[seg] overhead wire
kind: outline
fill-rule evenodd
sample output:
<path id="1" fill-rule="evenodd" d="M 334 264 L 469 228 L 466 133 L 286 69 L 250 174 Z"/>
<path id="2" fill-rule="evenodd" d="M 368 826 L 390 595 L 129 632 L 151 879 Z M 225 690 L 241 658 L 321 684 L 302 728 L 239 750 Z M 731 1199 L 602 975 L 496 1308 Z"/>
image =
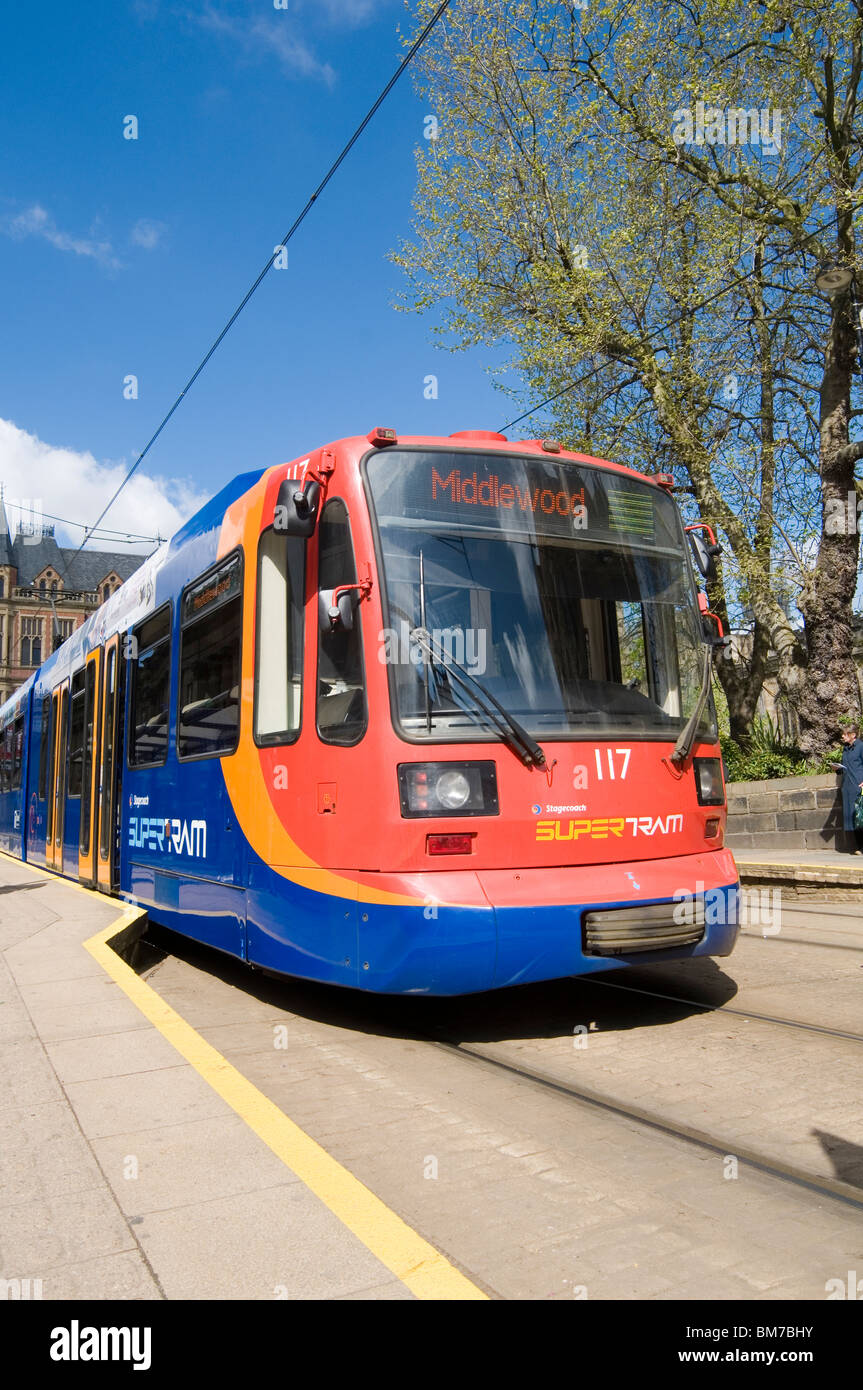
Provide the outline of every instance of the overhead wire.
<path id="1" fill-rule="evenodd" d="M 388 96 L 422 47 L 449 6 L 452 0 L 443 0 L 409 50 L 396 71 L 386 84 L 326 173 L 287 232 L 274 249 L 273 253 L 198 365 L 167 413 L 98 517 L 91 531 L 96 530 L 140 465 L 262 282 L 304 221 L 318 199 L 326 188 Z M 89 535 L 85 534 L 84 539 L 70 562 L 74 560 L 87 543 Z"/>
<path id="2" fill-rule="evenodd" d="M 165 539 L 160 536 L 141 535 L 125 531 L 90 527 L 85 523 L 81 523 L 36 509 L 12 502 L 4 497 L 2 499 L 4 506 L 25 515 L 42 518 L 57 522 L 64 526 L 87 531 L 90 539 L 94 538 L 97 528 L 100 533 L 97 539 L 110 539 L 115 543 L 143 543 L 159 545 Z"/>

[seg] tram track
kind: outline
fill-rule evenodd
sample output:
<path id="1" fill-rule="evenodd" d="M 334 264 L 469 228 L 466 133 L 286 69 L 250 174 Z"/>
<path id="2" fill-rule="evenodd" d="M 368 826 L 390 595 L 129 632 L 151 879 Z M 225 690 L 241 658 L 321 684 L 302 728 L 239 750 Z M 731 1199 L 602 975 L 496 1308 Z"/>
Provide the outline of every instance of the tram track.
<path id="1" fill-rule="evenodd" d="M 784 945 L 798 945 L 812 947 L 823 950 L 837 950 L 859 954 L 863 954 L 863 946 L 853 946 L 835 942 L 816 941 L 806 938 L 790 935 L 784 932 L 766 936 L 761 932 L 743 930 L 740 934 L 740 939 L 753 940 L 767 940 Z"/>
<path id="2" fill-rule="evenodd" d="M 783 1161 L 772 1156 L 694 1126 L 684 1124 L 634 1103 L 622 1101 L 589 1087 L 574 1084 L 548 1072 L 516 1062 L 496 1049 L 476 1047 L 445 1036 L 415 1034 L 417 1040 L 426 1042 L 473 1065 L 479 1065 L 520 1080 L 532 1086 L 643 1126 L 724 1158 L 731 1156 L 755 1170 L 781 1181 L 842 1202 L 863 1212 L 863 1190 L 844 1182 Z"/>
<path id="3" fill-rule="evenodd" d="M 581 982 L 595 987 L 613 989 L 626 993 L 640 995 L 694 1008 L 715 1014 L 725 1014 L 775 1025 L 819 1034 L 863 1044 L 863 1034 L 836 1029 L 825 1026 L 737 1008 L 713 1002 L 706 1002 L 610 981 L 600 981 L 590 976 L 579 977 Z"/>
<path id="4" fill-rule="evenodd" d="M 583 1106 L 666 1136 L 723 1159 L 732 1156 L 752 1170 L 863 1212 L 863 1188 L 805 1166 L 787 1162 L 780 1156 L 722 1134 L 721 1119 L 710 1127 L 689 1123 L 667 1112 L 641 1104 L 631 1096 L 612 1095 L 601 1086 L 584 1084 L 508 1051 L 508 1042 L 473 1042 L 454 1032 L 450 1021 L 418 1028 L 416 1016 L 410 1021 L 394 1019 L 385 1003 L 381 1017 L 374 1015 L 375 1031 L 394 1029 L 395 1035 L 456 1057 L 466 1066 L 485 1068 L 490 1075 L 506 1076 L 547 1095 L 554 1095 L 575 1106 Z M 732 1010 L 677 996 L 580 976 L 577 983 L 612 987 L 622 996 L 644 996 L 716 1013 L 729 1012 L 738 1016 L 828 1036 L 844 1042 L 863 1042 L 863 1035 L 740 1010 Z M 147 939 L 137 943 L 137 969 L 146 970 L 166 959 L 166 944 Z M 289 1018 L 303 1018 L 302 1000 L 289 1003 Z M 339 1027 L 355 1028 L 355 1020 L 351 1017 L 332 1021 Z M 225 971 L 225 962 L 219 959 L 219 966 Z"/>
<path id="5" fill-rule="evenodd" d="M 856 936 L 859 944 L 854 944 L 850 941 L 819 940 L 810 935 L 794 935 L 794 931 L 808 930 L 811 934 L 812 910 L 798 906 L 785 906 L 782 910 L 782 930 L 765 932 L 754 926 L 750 929 L 742 926 L 740 939 L 776 942 L 785 945 L 800 945 L 829 950 L 840 950 L 863 955 L 863 941 L 859 929 L 862 913 L 852 915 L 828 904 L 817 908 L 817 917 L 823 928 L 837 935 Z M 856 933 L 846 930 L 849 925 L 858 927 Z M 787 925 L 791 927 L 791 934 L 786 929 Z"/>

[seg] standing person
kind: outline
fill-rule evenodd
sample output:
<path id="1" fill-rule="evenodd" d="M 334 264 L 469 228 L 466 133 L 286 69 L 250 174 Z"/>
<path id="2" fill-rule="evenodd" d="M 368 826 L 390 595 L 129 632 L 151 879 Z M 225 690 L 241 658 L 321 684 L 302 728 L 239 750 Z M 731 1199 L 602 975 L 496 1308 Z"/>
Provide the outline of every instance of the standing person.
<path id="1" fill-rule="evenodd" d="M 841 767 L 843 772 L 842 796 L 843 802 L 843 822 L 845 831 L 853 833 L 856 847 L 851 852 L 855 854 L 863 854 L 863 830 L 854 828 L 854 809 L 858 796 L 863 788 L 863 740 L 859 738 L 860 726 L 856 724 L 843 728 L 841 735 L 843 746 Z"/>

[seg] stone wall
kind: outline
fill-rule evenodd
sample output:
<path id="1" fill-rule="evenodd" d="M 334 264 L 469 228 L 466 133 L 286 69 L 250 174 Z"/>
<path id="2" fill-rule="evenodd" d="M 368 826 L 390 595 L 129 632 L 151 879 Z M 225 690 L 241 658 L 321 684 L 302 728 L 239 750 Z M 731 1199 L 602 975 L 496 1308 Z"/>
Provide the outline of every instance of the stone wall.
<path id="1" fill-rule="evenodd" d="M 730 848 L 788 850 L 847 849 L 853 837 L 842 830 L 841 773 L 830 773 L 825 775 L 793 777 L 762 781 L 728 783 L 728 817 L 726 841 Z"/>

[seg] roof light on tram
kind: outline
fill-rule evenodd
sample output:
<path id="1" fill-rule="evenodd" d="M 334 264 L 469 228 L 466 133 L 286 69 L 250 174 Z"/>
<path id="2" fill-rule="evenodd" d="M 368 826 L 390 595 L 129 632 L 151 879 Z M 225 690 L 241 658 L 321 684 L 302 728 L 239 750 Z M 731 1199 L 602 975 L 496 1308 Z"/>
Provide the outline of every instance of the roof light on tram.
<path id="1" fill-rule="evenodd" d="M 398 442 L 397 432 L 394 428 L 388 427 L 375 427 L 367 436 L 368 442 L 375 447 L 380 447 Z"/>
<path id="2" fill-rule="evenodd" d="M 649 480 L 664 488 L 671 489 L 674 487 L 674 478 L 673 474 L 665 472 L 648 475 Z"/>
<path id="3" fill-rule="evenodd" d="M 561 445 L 558 441 L 549 439 L 540 440 L 541 448 L 546 452 L 557 454 L 561 453 Z"/>

